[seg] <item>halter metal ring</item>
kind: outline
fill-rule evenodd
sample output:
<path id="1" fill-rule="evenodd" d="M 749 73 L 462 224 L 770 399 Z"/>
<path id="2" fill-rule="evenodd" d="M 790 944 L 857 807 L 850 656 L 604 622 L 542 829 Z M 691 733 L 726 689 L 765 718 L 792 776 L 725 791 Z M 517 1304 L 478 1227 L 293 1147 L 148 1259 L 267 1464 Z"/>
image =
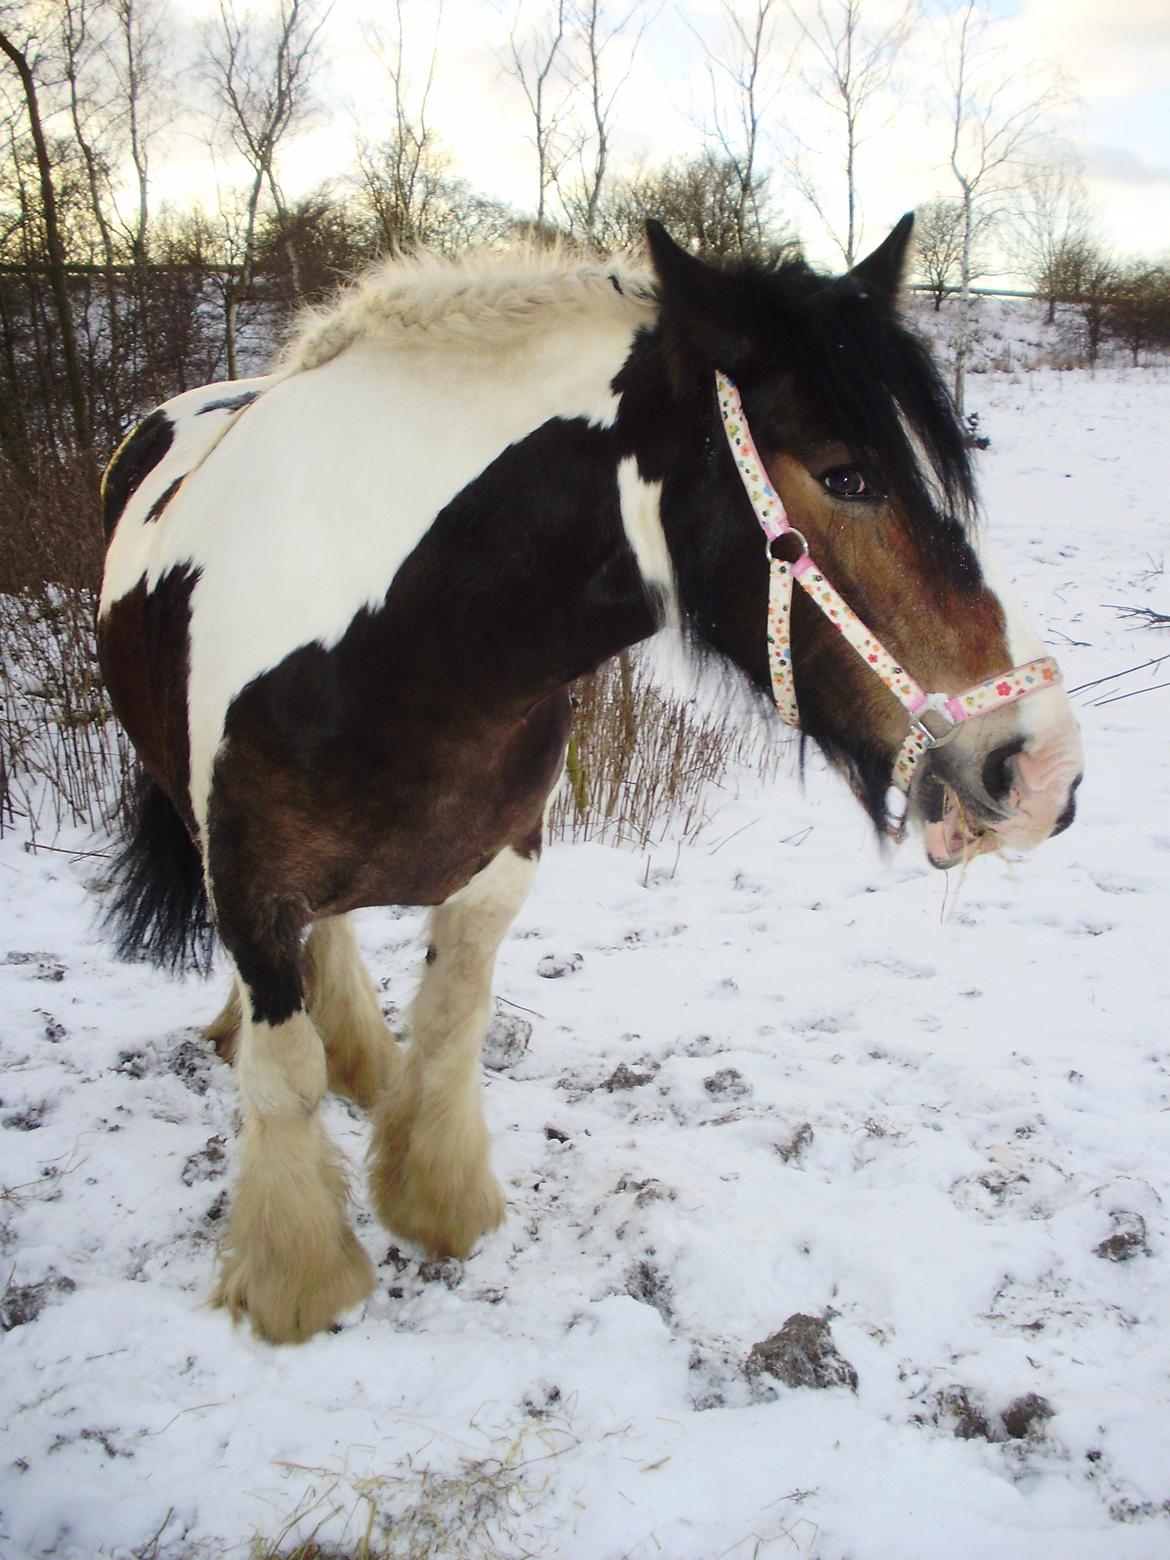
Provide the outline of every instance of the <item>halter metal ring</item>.
<path id="1" fill-rule="evenodd" d="M 765 554 L 771 561 L 789 561 L 782 559 L 778 559 L 772 550 L 775 543 L 790 538 L 795 538 L 800 548 L 799 556 L 808 557 L 810 553 L 808 541 L 802 532 L 798 529 L 789 525 L 775 535 L 766 537 Z"/>

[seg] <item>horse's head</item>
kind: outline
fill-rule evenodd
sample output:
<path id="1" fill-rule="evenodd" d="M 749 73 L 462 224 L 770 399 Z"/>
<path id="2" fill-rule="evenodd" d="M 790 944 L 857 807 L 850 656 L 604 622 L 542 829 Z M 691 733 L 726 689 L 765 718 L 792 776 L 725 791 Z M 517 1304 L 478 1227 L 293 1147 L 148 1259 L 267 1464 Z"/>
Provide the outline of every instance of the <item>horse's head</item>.
<path id="1" fill-rule="evenodd" d="M 671 545 L 683 612 L 695 636 L 742 667 L 845 774 L 879 827 L 885 827 L 892 779 L 909 793 L 909 816 L 923 825 L 928 856 L 939 867 L 1002 845 L 1028 849 L 1071 823 L 1082 762 L 1079 735 L 1054 665 L 993 567 L 977 527 L 967 439 L 928 352 L 894 309 L 913 220 L 907 217 L 872 255 L 840 279 L 819 276 L 800 261 L 717 270 L 684 253 L 655 223 L 648 228 L 662 304 L 662 346 L 674 396 L 703 464 L 688 494 L 663 492 L 666 530 L 685 524 L 691 546 Z"/>

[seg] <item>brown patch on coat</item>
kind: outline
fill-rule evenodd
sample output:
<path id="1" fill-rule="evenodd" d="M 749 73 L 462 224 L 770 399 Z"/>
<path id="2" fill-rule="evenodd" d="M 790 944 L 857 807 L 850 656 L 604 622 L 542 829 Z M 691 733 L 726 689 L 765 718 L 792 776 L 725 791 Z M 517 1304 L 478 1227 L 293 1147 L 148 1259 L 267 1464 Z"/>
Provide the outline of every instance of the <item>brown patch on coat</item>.
<path id="1" fill-rule="evenodd" d="M 814 562 L 858 616 L 925 691 L 956 694 L 1011 666 L 1003 612 L 997 599 L 980 577 L 977 565 L 948 572 L 929 565 L 893 503 L 833 500 L 803 462 L 787 454 L 771 459 L 768 468 L 794 527 L 805 535 Z M 829 723 L 852 747 L 858 731 L 870 732 L 895 754 L 906 733 L 906 712 L 798 583 L 794 582 L 793 639 L 796 686 L 815 684 Z"/>
<path id="2" fill-rule="evenodd" d="M 98 621 L 97 634 L 100 664 L 115 710 L 145 767 L 164 789 L 194 837 L 197 831 L 189 795 L 189 744 L 187 695 L 191 596 L 199 576 L 198 568 L 184 566 L 168 571 L 151 590 L 144 577 L 130 592 L 118 599 Z"/>

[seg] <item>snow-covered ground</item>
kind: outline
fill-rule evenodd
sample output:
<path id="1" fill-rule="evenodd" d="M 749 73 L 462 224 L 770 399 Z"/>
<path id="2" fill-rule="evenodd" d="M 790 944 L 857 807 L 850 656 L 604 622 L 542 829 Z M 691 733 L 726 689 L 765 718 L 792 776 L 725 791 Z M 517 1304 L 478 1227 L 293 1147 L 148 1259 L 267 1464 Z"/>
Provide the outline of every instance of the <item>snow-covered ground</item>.
<path id="1" fill-rule="evenodd" d="M 206 1306 L 233 1144 L 233 1084 L 198 1036 L 221 991 L 115 963 L 93 929 L 100 861 L 0 844 L 0 1171 L 5 1269 L 0 1554 L 9 1557 L 244 1555 L 254 1534 L 381 1543 L 389 1554 L 680 1560 L 789 1555 L 828 1560 L 1150 1560 L 1170 1554 L 1170 692 L 1170 658 L 1170 633 L 1119 615 L 1118 606 L 1170 607 L 1165 475 L 1170 469 L 1170 376 L 1143 373 L 979 375 L 970 392 L 992 446 L 981 458 L 987 512 L 1000 548 L 1077 693 L 1089 760 L 1076 827 L 1018 866 L 990 857 L 949 878 L 928 870 L 915 843 L 884 859 L 844 788 L 814 770 L 803 793 L 791 763 L 767 788 L 746 777 L 691 846 L 668 839 L 641 854 L 591 845 L 554 847 L 500 960 L 486 1102 L 510 1218 L 465 1264 L 422 1265 L 358 1209 L 361 1233 L 380 1270 L 377 1293 L 337 1331 L 299 1348 L 270 1349 Z M 745 1368 L 751 1351 L 798 1313 L 828 1323 L 839 1385 L 792 1387 Z M 363 942 L 390 1009 L 404 1007 L 419 967 L 421 914 L 387 911 L 362 917 Z M 358 1112 L 331 1103 L 331 1128 L 357 1162 L 365 1139 Z"/>

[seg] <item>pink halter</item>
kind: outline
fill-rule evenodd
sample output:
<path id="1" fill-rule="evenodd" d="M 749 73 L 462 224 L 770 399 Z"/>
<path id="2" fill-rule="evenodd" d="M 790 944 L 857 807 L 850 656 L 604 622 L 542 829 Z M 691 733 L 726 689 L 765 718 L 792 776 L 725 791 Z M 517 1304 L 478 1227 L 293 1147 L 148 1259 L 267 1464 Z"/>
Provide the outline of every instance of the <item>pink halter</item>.
<path id="1" fill-rule="evenodd" d="M 782 502 L 770 480 L 752 438 L 738 390 L 728 377 L 716 370 L 716 388 L 724 430 L 757 519 L 766 537 L 766 553 L 771 564 L 767 636 L 773 696 L 780 716 L 792 727 L 799 727 L 792 658 L 790 627 L 793 578 L 905 708 L 911 724 L 893 766 L 892 785 L 907 796 L 917 764 L 925 752 L 950 740 L 963 722 L 1062 681 L 1057 661 L 1046 655 L 981 683 L 957 695 L 927 694 L 860 620 L 811 559 L 806 538 L 790 524 Z M 786 533 L 797 538 L 802 554 L 792 564 L 771 556 L 771 543 Z M 898 837 L 903 831 L 902 819 L 888 819 L 887 831 Z M 926 722 L 934 716 L 934 731 Z"/>

